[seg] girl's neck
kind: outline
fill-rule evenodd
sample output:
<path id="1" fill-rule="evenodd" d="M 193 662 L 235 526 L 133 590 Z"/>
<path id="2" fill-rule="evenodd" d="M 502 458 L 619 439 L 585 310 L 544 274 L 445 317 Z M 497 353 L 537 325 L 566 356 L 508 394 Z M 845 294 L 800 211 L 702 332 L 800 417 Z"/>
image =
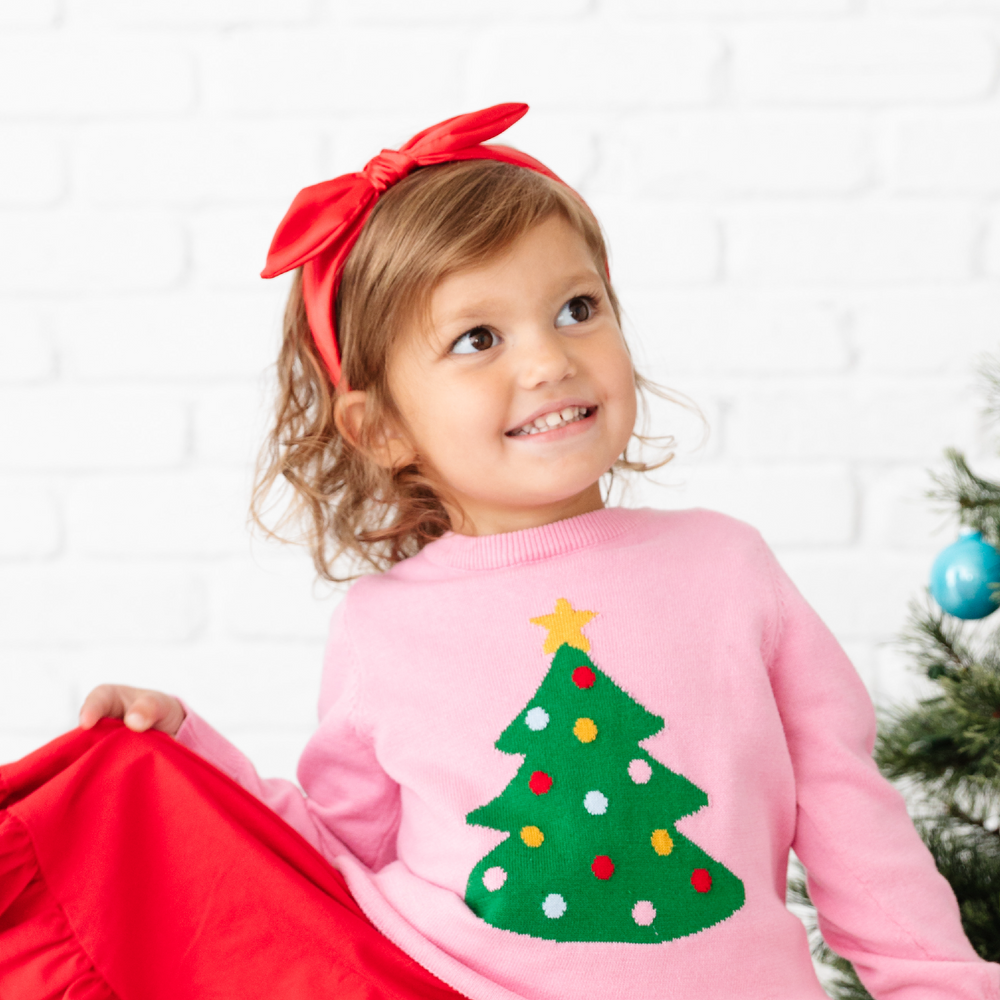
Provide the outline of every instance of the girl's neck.
<path id="1" fill-rule="evenodd" d="M 446 504 L 456 534 L 478 536 L 506 533 L 540 526 L 603 508 L 604 504 L 600 494 L 599 480 L 577 495 L 539 507 L 522 507 L 494 506 L 476 499 L 463 498 L 461 510 L 457 511 Z"/>

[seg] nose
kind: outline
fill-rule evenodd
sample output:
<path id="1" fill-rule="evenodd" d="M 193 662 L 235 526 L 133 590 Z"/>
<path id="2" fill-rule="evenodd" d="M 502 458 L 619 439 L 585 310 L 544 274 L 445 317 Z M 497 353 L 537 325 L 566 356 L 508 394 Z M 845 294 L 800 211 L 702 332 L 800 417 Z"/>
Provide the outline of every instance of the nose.
<path id="1" fill-rule="evenodd" d="M 558 330 L 534 327 L 518 337 L 517 363 L 518 367 L 518 378 L 522 388 L 529 389 L 548 382 L 557 382 L 573 376 L 576 372 L 576 365 L 565 337 L 560 334 Z"/>

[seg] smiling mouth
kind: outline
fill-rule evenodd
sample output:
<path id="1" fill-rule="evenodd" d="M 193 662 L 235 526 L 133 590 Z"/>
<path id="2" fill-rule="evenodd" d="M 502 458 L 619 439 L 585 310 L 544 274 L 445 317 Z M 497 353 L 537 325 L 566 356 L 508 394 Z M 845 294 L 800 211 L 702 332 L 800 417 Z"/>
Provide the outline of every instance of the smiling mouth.
<path id="1" fill-rule="evenodd" d="M 513 431 L 506 432 L 506 436 L 530 436 L 561 428 L 589 417 L 596 411 L 597 406 L 585 407 L 576 406 L 566 408 L 560 415 L 558 410 L 547 414 L 531 424 L 527 424 Z M 547 418 L 558 415 L 560 419 L 554 423 L 549 423 Z M 568 410 L 576 411 L 571 415 L 566 415 Z"/>

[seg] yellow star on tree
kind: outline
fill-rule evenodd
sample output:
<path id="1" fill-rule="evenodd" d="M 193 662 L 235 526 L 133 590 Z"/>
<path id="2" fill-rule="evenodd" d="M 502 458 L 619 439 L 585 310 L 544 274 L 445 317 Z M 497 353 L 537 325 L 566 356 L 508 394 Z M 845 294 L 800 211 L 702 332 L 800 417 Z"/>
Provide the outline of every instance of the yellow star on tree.
<path id="1" fill-rule="evenodd" d="M 590 648 L 589 640 L 580 632 L 583 626 L 596 616 L 597 612 L 586 610 L 574 611 L 566 598 L 558 598 L 556 604 L 556 609 L 554 613 L 529 619 L 533 623 L 549 629 L 543 648 L 544 653 L 555 652 L 564 642 L 586 653 Z"/>

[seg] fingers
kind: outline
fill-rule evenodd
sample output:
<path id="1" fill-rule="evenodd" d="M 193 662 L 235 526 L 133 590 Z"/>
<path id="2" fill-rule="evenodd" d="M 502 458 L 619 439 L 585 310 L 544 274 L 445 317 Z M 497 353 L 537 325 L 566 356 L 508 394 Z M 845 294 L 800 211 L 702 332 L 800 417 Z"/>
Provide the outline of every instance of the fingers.
<path id="1" fill-rule="evenodd" d="M 85 729 L 89 729 L 101 718 L 105 717 L 120 718 L 124 714 L 125 708 L 122 696 L 123 686 L 107 684 L 102 684 L 92 690 L 87 696 L 81 708 L 79 716 L 80 726 Z"/>
<path id="2" fill-rule="evenodd" d="M 122 718 L 126 726 L 139 733 L 154 727 L 171 735 L 175 735 L 185 718 L 184 710 L 178 699 L 160 692 L 138 689 L 124 685 L 103 684 L 90 691 L 80 711 L 79 721 L 82 728 L 89 729 L 102 717 Z"/>
<path id="3" fill-rule="evenodd" d="M 177 698 L 157 691 L 134 691 L 135 696 L 131 701 L 127 701 L 124 719 L 126 725 L 135 731 L 140 732 L 152 728 L 165 732 L 171 736 L 175 736 L 183 722 L 186 714 L 183 707 Z"/>
<path id="4" fill-rule="evenodd" d="M 124 717 L 125 725 L 135 731 L 140 732 L 155 726 L 166 716 L 168 707 L 165 703 L 165 697 L 157 692 L 147 691 L 137 691 L 134 696 L 127 705 Z"/>
<path id="5" fill-rule="evenodd" d="M 124 716 L 124 721 L 127 726 L 135 731 L 143 731 L 156 722 L 158 718 L 157 707 L 154 700 L 144 693 L 131 700 L 126 709 Z"/>

